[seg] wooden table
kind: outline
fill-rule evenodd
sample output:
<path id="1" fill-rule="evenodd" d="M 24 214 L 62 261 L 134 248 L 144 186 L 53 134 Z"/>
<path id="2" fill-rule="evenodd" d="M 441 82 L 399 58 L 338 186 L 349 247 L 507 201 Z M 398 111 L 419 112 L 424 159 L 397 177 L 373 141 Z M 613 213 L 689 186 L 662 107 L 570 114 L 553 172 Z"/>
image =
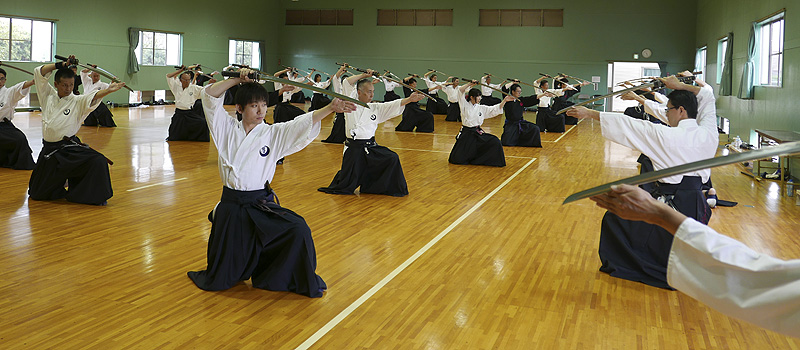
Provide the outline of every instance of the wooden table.
<path id="1" fill-rule="evenodd" d="M 800 141 L 800 133 L 794 131 L 770 130 L 754 129 L 758 136 L 758 142 L 757 144 L 759 148 L 769 144 L 768 140 L 771 140 L 779 144 L 789 142 Z M 793 156 L 783 156 L 778 158 L 778 168 L 781 172 L 780 176 L 778 180 L 780 185 L 781 195 L 785 195 L 786 191 L 785 185 L 786 187 L 785 175 L 789 167 L 789 159 Z M 756 160 L 754 163 L 756 175 L 760 175 L 760 165 L 763 160 Z"/>

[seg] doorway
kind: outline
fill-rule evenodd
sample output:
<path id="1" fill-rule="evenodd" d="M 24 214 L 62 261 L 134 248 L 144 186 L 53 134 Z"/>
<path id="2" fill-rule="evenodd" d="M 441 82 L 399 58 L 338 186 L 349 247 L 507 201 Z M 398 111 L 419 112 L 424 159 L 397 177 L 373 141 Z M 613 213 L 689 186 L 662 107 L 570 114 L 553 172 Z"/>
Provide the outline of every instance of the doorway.
<path id="1" fill-rule="evenodd" d="M 657 77 L 661 75 L 660 69 L 658 63 L 652 62 L 610 62 L 608 66 L 609 78 L 608 80 L 609 84 L 608 88 L 609 92 L 622 90 L 628 87 L 619 86 L 619 83 L 629 80 L 646 77 Z M 616 95 L 611 101 L 610 111 L 617 112 L 623 112 L 626 108 L 638 105 L 637 101 L 624 101 Z"/>

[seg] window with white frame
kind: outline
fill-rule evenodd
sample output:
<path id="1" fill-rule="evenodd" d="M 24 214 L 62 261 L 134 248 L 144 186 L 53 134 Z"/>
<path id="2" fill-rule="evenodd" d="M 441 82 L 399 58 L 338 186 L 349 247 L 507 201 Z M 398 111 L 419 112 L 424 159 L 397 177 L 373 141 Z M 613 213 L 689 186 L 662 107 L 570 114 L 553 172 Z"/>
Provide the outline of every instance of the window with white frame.
<path id="1" fill-rule="evenodd" d="M 721 83 L 721 79 L 722 73 L 725 67 L 725 59 L 727 50 L 728 42 L 728 38 L 726 37 L 718 40 L 717 61 L 717 70 L 716 83 L 719 84 Z"/>
<path id="2" fill-rule="evenodd" d="M 229 64 L 237 64 L 246 65 L 252 68 L 260 69 L 261 58 L 260 55 L 260 43 L 256 41 L 250 41 L 231 39 L 229 41 Z"/>
<path id="3" fill-rule="evenodd" d="M 158 66 L 181 65 L 182 35 L 177 33 L 173 33 L 150 31 L 139 31 L 139 42 L 135 51 L 140 65 Z"/>
<path id="4" fill-rule="evenodd" d="M 759 85 L 768 86 L 782 86 L 782 75 L 784 40 L 784 13 L 782 12 L 758 24 L 760 39 L 758 63 L 758 81 Z"/>
<path id="5" fill-rule="evenodd" d="M 52 61 L 53 44 L 54 22 L 50 21 L 11 17 L 4 17 L 0 16 L 0 61 L 44 62 Z"/>
<path id="6" fill-rule="evenodd" d="M 695 72 L 704 72 L 696 75 L 699 80 L 704 80 L 704 73 L 706 65 L 707 51 L 707 46 L 704 46 L 698 49 L 697 49 L 695 61 Z"/>

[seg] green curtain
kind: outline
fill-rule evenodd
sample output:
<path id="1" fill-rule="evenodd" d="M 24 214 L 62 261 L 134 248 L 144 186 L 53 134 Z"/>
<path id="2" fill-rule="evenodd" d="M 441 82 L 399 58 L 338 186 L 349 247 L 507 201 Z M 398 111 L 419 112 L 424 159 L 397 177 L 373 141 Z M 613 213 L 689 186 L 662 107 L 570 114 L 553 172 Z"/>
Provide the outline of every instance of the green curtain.
<path id="1" fill-rule="evenodd" d="M 757 32 L 758 32 L 758 22 L 753 22 L 751 26 L 749 42 L 748 43 L 748 55 L 747 60 L 744 66 L 742 78 L 739 90 L 739 98 L 744 99 L 753 99 L 754 95 L 753 93 L 755 81 L 755 66 L 758 44 Z"/>
<path id="2" fill-rule="evenodd" d="M 136 73 L 140 70 L 138 62 L 136 55 L 135 50 L 138 45 L 139 41 L 139 31 L 137 28 L 129 27 L 128 29 L 129 49 L 129 53 L 127 69 L 127 74 L 132 74 Z"/>
<path id="3" fill-rule="evenodd" d="M 730 31 L 727 37 L 727 48 L 723 59 L 724 65 L 723 69 L 721 73 L 720 88 L 720 95 L 724 96 L 728 96 L 732 95 L 732 62 L 733 42 L 734 34 Z"/>

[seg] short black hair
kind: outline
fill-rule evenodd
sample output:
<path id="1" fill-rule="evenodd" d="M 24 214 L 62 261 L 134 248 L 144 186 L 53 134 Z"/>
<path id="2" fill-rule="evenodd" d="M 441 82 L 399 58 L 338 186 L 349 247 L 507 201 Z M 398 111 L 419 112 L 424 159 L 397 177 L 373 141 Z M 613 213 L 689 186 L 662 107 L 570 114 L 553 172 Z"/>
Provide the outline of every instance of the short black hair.
<path id="1" fill-rule="evenodd" d="M 686 110 L 688 117 L 692 119 L 696 119 L 698 111 L 698 104 L 696 96 L 692 92 L 684 90 L 674 90 L 667 96 L 673 107 L 682 107 Z"/>
<path id="2" fill-rule="evenodd" d="M 517 88 L 520 88 L 520 85 L 516 83 L 515 83 L 511 85 L 509 89 L 510 90 L 508 91 L 513 93 Z"/>
<path id="3" fill-rule="evenodd" d="M 566 78 L 559 78 L 554 81 L 554 88 L 559 89 L 563 87 L 569 83 L 569 80 Z"/>
<path id="4" fill-rule="evenodd" d="M 189 78 L 190 81 L 194 76 L 194 73 L 190 71 L 189 72 L 188 70 L 183 72 L 179 75 L 179 79 L 180 79 L 180 75 L 181 76 L 185 74 L 188 74 Z"/>
<path id="5" fill-rule="evenodd" d="M 412 77 L 408 77 L 407 80 L 403 81 L 408 85 L 412 85 L 412 83 L 417 83 L 416 79 Z"/>
<path id="6" fill-rule="evenodd" d="M 236 92 L 234 99 L 235 104 L 243 108 L 250 103 L 259 102 L 263 101 L 269 103 L 269 95 L 265 88 L 261 85 L 257 83 L 253 82 L 247 82 L 249 83 L 244 83 L 239 86 Z"/>
<path id="7" fill-rule="evenodd" d="M 431 81 L 434 77 L 438 77 L 437 76 L 436 74 L 432 74 L 430 75 L 431 79 L 430 77 Z"/>
<path id="8" fill-rule="evenodd" d="M 369 78 L 363 78 L 365 79 L 361 79 L 357 82 L 356 87 L 357 90 L 360 90 L 363 85 L 368 84 L 366 83 L 372 84 L 372 80 Z"/>
<path id="9" fill-rule="evenodd" d="M 321 78 L 321 74 L 315 74 L 314 78 L 315 82 L 317 78 Z"/>
<path id="10" fill-rule="evenodd" d="M 278 77 L 279 78 L 284 78 L 284 79 L 288 77 L 287 73 L 283 72 L 285 73 L 281 73 Z"/>
<path id="11" fill-rule="evenodd" d="M 1 68 L 0 69 L 0 74 L 4 74 L 2 75 L 7 77 L 7 74 L 5 70 Z"/>
<path id="12" fill-rule="evenodd" d="M 71 69 L 65 68 L 61 68 L 56 71 L 55 76 L 55 82 L 59 82 L 63 79 L 73 79 L 76 77 L 75 72 L 74 73 Z"/>
<path id="13" fill-rule="evenodd" d="M 470 101 L 472 97 L 478 98 L 477 97 L 482 95 L 480 90 L 476 88 L 471 88 L 467 95 L 467 100 Z"/>

